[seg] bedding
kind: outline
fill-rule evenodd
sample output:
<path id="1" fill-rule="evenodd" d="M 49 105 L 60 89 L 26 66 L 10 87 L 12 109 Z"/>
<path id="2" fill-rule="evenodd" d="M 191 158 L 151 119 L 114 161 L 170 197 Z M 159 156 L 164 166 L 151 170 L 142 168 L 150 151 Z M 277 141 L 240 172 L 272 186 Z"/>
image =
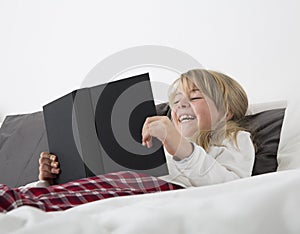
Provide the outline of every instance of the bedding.
<path id="1" fill-rule="evenodd" d="M 23 206 L 4 214 L 0 214 L 0 225 L 1 233 L 11 233 L 18 234 L 25 233 L 36 234 L 41 233 L 46 234 L 55 232 L 68 234 L 83 233 L 92 233 L 137 234 L 170 233 L 174 234 L 193 233 L 252 234 L 256 233 L 285 234 L 300 234 L 300 228 L 299 220 L 300 214 L 300 205 L 299 201 L 300 193 L 300 170 L 292 170 L 269 173 L 221 184 L 194 188 L 139 195 L 118 197 L 88 203 L 65 211 L 47 212 L 28 206 Z"/>
<path id="2" fill-rule="evenodd" d="M 263 147 L 274 152 L 265 159 L 271 159 L 272 169 L 267 166 L 267 171 L 259 171 L 255 176 L 225 183 L 194 188 L 184 189 L 169 187 L 157 190 L 164 192 L 149 191 L 145 190 L 136 194 L 129 192 L 126 196 L 114 197 L 111 193 L 109 198 L 90 202 L 76 206 L 72 204 L 64 210 L 50 211 L 46 208 L 41 208 L 34 199 L 29 202 L 36 204 L 36 207 L 22 204 L 24 194 L 34 191 L 35 195 L 44 194 L 57 195 L 59 199 L 65 200 L 64 196 L 70 192 L 77 197 L 76 188 L 82 182 L 72 182 L 68 185 L 75 190 L 69 189 L 62 195 L 53 193 L 52 189 L 63 189 L 58 185 L 45 190 L 38 188 L 20 188 L 18 195 L 23 196 L 20 200 L 15 196 L 11 199 L 15 209 L 9 208 L 7 213 L 0 213 L 0 227 L 1 233 L 53 233 L 55 227 L 59 232 L 66 233 L 177 233 L 244 233 L 287 233 L 296 234 L 300 233 L 300 225 L 298 220 L 300 216 L 300 205 L 299 201 L 300 191 L 300 160 L 299 127 L 297 123 L 299 118 L 299 113 L 293 111 L 294 106 L 289 103 L 270 104 L 250 106 L 248 113 L 248 123 L 254 128 L 257 135 L 261 134 L 267 145 L 271 142 L 270 147 Z M 13 164 L 14 160 L 24 160 L 27 164 L 32 160 L 37 162 L 39 152 L 43 149 L 47 150 L 47 140 L 44 134 L 43 117 L 41 112 L 20 116 L 11 116 L 6 118 L 0 130 L 0 154 L 1 158 L 0 171 L 0 183 L 6 179 L 2 173 L 5 164 L 13 168 L 20 164 Z M 24 149 L 21 143 L 28 142 L 25 136 L 34 135 L 34 143 Z M 15 159 L 1 153 L 3 148 L 14 150 Z M 0 192 L 0 196 L 11 189 L 6 184 Z M 82 179 L 90 182 L 99 177 Z M 13 182 L 17 185 L 21 181 L 14 178 Z M 32 116 L 38 117 L 39 121 L 31 120 Z M 23 136 L 22 141 L 15 134 Z M 27 174 L 38 173 L 29 170 Z M 26 171 L 23 163 L 22 174 Z M 16 145 L 11 139 L 18 140 Z M 162 109 L 167 108 L 166 104 Z M 276 158 L 276 168 L 274 163 Z M 20 173 L 15 173 L 20 177 Z M 260 167 L 265 170 L 264 166 Z M 146 175 L 145 179 L 149 179 Z"/>
<path id="3" fill-rule="evenodd" d="M 14 189 L 10 188 L 6 185 L 0 184 L 0 212 L 6 212 L 24 205 L 36 207 L 45 211 L 57 211 L 64 210 L 83 204 L 112 197 L 140 194 L 158 192 L 183 188 L 181 186 L 175 185 L 164 181 L 155 177 L 149 176 L 144 174 L 127 171 L 122 171 L 120 172 L 107 174 L 78 180 L 59 185 L 55 185 L 43 188 L 31 187 L 22 187 Z"/>

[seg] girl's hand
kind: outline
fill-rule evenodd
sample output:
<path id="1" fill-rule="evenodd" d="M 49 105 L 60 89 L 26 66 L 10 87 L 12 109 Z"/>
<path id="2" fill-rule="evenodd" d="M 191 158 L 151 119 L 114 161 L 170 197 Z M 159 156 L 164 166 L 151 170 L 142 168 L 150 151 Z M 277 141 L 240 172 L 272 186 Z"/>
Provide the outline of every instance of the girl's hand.
<path id="1" fill-rule="evenodd" d="M 168 153 L 172 155 L 182 159 L 188 156 L 192 153 L 193 149 L 193 145 L 185 138 L 179 133 L 169 118 L 165 116 L 152 116 L 154 117 L 149 117 L 145 120 L 142 131 L 142 144 L 150 148 L 152 145 L 152 137 L 156 137 L 157 139 L 161 141 Z"/>
<path id="2" fill-rule="evenodd" d="M 42 152 L 40 155 L 39 162 L 39 180 L 45 180 L 49 182 L 51 184 L 53 184 L 53 181 L 60 172 L 59 163 L 56 155 L 51 154 L 46 152 Z"/>

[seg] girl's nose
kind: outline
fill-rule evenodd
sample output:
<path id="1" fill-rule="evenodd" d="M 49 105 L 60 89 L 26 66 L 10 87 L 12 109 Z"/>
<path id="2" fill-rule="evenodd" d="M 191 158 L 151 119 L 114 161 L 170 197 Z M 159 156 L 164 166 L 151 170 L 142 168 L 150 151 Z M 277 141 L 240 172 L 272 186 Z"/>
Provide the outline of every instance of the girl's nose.
<path id="1" fill-rule="evenodd" d="M 182 98 L 178 103 L 178 107 L 181 108 L 186 108 L 190 106 L 189 100 L 186 98 Z"/>

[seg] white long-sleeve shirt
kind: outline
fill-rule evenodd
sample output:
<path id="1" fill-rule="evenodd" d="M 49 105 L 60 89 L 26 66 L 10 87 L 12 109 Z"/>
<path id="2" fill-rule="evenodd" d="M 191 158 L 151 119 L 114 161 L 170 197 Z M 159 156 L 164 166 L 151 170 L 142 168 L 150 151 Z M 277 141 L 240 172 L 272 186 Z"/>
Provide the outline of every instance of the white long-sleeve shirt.
<path id="1" fill-rule="evenodd" d="M 200 146 L 193 143 L 194 149 L 191 155 L 183 160 L 177 161 L 170 155 L 166 151 L 167 162 L 169 170 L 169 175 L 161 177 L 160 178 L 169 182 L 175 183 L 185 187 L 199 186 L 220 183 L 240 178 L 251 176 L 255 157 L 255 152 L 253 144 L 250 137 L 250 133 L 241 130 L 237 135 L 237 147 L 232 139 L 225 139 L 222 144 L 222 146 L 214 146 L 207 152 Z"/>
<path id="2" fill-rule="evenodd" d="M 218 147 L 214 146 L 207 152 L 200 146 L 194 143 L 193 142 L 194 149 L 191 155 L 184 159 L 177 161 L 166 151 L 166 158 L 169 171 L 169 175 L 160 177 L 162 179 L 168 182 L 178 184 L 184 187 L 193 187 L 212 184 L 220 183 L 240 178 L 251 176 L 255 157 L 255 152 L 253 144 L 250 137 L 250 133 L 241 130 L 237 135 L 237 141 L 238 149 L 233 140 L 227 139 L 223 141 L 222 146 Z M 28 187 L 46 187 L 50 185 L 47 181 L 36 181 L 25 186 Z"/>

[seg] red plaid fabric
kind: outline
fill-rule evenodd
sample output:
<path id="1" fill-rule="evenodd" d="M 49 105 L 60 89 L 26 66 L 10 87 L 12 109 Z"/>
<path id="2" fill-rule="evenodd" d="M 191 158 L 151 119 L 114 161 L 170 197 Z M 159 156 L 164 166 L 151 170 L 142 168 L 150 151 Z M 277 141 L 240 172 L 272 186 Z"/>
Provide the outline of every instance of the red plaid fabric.
<path id="1" fill-rule="evenodd" d="M 59 211 L 68 209 L 81 204 L 112 197 L 158 192 L 183 188 L 181 187 L 164 181 L 154 177 L 143 174 L 128 171 L 124 172 L 111 173 L 88 178 L 86 178 L 60 185 L 55 185 L 45 188 L 11 188 L 5 185 L 0 184 L 0 212 L 7 212 L 18 207 L 25 205 L 36 207 L 45 211 Z"/>

